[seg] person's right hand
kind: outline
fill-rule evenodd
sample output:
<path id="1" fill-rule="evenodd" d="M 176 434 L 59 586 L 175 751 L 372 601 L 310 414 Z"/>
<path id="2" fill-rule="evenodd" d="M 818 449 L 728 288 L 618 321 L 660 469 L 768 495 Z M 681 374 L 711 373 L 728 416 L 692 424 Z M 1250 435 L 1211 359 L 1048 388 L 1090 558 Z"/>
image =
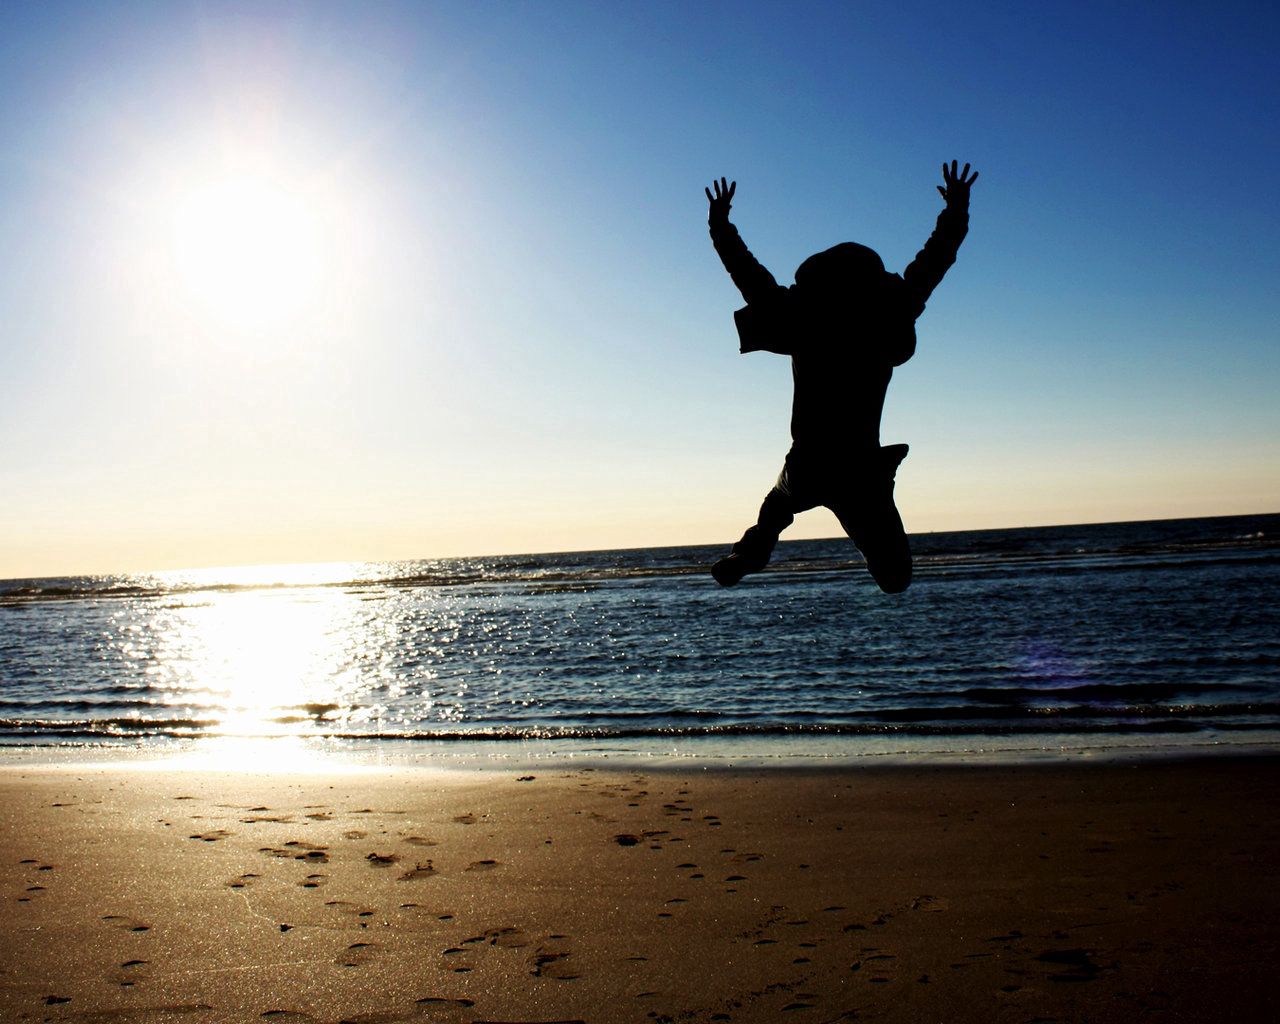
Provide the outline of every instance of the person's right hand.
<path id="1" fill-rule="evenodd" d="M 736 188 L 736 181 L 726 184 L 726 179 L 722 177 L 718 182 L 713 181 L 712 188 L 704 188 L 709 204 L 708 220 L 713 222 L 720 221 L 727 221 L 732 201 Z"/>
<path id="2" fill-rule="evenodd" d="M 975 170 L 970 177 L 970 164 L 966 163 L 962 171 L 957 174 L 957 161 L 953 160 L 949 168 L 945 161 L 942 165 L 942 172 L 944 180 L 944 186 L 938 186 L 938 190 L 946 202 L 948 206 L 967 206 L 969 202 L 971 185 L 975 182 L 979 174 Z"/>

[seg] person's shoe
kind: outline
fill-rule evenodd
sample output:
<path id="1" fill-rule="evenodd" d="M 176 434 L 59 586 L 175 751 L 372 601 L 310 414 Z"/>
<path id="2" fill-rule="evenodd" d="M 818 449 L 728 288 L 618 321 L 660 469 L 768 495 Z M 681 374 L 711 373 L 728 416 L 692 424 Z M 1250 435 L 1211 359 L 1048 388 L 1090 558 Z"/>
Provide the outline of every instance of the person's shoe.
<path id="1" fill-rule="evenodd" d="M 907 456 L 909 449 L 909 445 L 901 443 L 881 447 L 880 451 L 883 466 L 892 478 L 900 464 Z"/>
<path id="2" fill-rule="evenodd" d="M 744 576 L 751 572 L 760 570 L 752 568 L 741 555 L 735 553 L 719 560 L 712 565 L 711 572 L 716 581 L 722 586 L 727 587 L 735 585 L 741 581 Z"/>

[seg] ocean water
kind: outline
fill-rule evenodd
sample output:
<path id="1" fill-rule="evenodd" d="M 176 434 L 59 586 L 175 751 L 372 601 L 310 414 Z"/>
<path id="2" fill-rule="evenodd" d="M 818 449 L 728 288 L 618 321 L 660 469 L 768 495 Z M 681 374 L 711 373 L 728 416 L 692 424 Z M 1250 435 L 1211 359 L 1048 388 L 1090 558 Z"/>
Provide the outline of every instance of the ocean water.
<path id="1" fill-rule="evenodd" d="M 732 749 L 735 742 L 793 752 L 1001 746 L 1052 750 L 1068 739 L 1124 745 L 1270 743 L 1280 729 L 1280 514 L 1240 517 L 916 535 L 916 582 L 904 595 L 881 595 L 846 540 L 783 542 L 769 571 L 727 591 L 713 584 L 705 567 L 725 549 L 697 547 L 0 581 L 0 745 L 146 749 L 187 748 L 218 740 L 280 740 L 333 748 L 412 743 L 438 751 L 457 744 L 539 744 L 602 752 Z"/>

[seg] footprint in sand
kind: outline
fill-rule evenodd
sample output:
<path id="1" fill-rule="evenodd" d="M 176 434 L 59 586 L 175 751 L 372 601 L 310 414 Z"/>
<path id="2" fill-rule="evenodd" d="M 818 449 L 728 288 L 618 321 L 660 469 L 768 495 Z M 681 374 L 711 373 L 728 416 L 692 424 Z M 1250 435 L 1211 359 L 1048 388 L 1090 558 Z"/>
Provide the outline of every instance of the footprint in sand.
<path id="1" fill-rule="evenodd" d="M 416 1000 L 416 1005 L 426 1007 L 432 1007 L 454 1005 L 464 1008 L 469 1008 L 474 1006 L 474 1001 L 466 998 L 460 998 L 454 999 L 442 997 L 425 997 Z"/>
<path id="2" fill-rule="evenodd" d="M 344 967 L 359 967 L 364 965 L 373 957 L 377 955 L 379 948 L 376 943 L 360 942 L 354 942 L 335 960 Z"/>
<path id="3" fill-rule="evenodd" d="M 367 837 L 367 833 L 360 830 L 349 830 L 343 833 L 343 838 L 350 840 L 360 840 Z"/>
<path id="4" fill-rule="evenodd" d="M 311 874 L 297 884 L 301 887 L 308 888 L 318 888 L 327 883 L 327 876 L 322 874 Z"/>
<path id="5" fill-rule="evenodd" d="M 505 926 L 488 930 L 481 935 L 473 936 L 463 940 L 462 945 L 469 945 L 486 944 L 502 948 L 522 948 L 528 946 L 530 941 L 522 930 L 514 926 Z"/>
<path id="6" fill-rule="evenodd" d="M 247 873 L 227 881 L 225 884 L 228 888 L 238 889 L 248 887 L 252 882 L 261 876 L 253 873 Z"/>
<path id="7" fill-rule="evenodd" d="M 459 947 L 450 947 L 443 950 L 441 955 L 445 960 L 445 969 L 454 973 L 469 973 L 473 968 L 473 964 L 460 958 L 469 951 Z"/>
<path id="8" fill-rule="evenodd" d="M 654 850 L 660 850 L 661 837 L 669 836 L 670 832 L 663 830 L 644 830 L 642 834 L 644 838 L 650 841 L 650 848 Z"/>
<path id="9" fill-rule="evenodd" d="M 397 855 L 393 853 L 389 854 L 380 854 L 375 851 L 366 855 L 366 861 L 374 868 L 388 867 L 396 863 L 399 859 Z"/>
<path id="10" fill-rule="evenodd" d="M 115 979 L 118 986 L 122 988 L 133 987 L 137 982 L 145 977 L 145 973 L 136 969 L 147 965 L 149 961 L 134 958 L 119 965 L 119 972 Z"/>
<path id="11" fill-rule="evenodd" d="M 439 844 L 437 842 L 428 838 L 414 835 L 402 838 L 406 844 L 419 847 L 433 847 Z"/>
<path id="12" fill-rule="evenodd" d="M 1096 980 L 1102 970 L 1109 969 L 1094 962 L 1093 958 L 1097 953 L 1093 950 L 1075 948 L 1047 950 L 1035 957 L 1035 961 L 1064 968 L 1061 972 L 1048 975 L 1049 980 L 1057 982 L 1084 982 Z"/>
<path id="13" fill-rule="evenodd" d="M 132 918 L 120 915 L 103 915 L 100 919 L 124 930 L 139 933 L 149 931 L 151 926 Z"/>
<path id="14" fill-rule="evenodd" d="M 537 977 L 546 977 L 564 981 L 574 980 L 580 976 L 568 962 L 570 952 L 564 951 L 537 952 L 532 961 L 530 975 Z"/>
<path id="15" fill-rule="evenodd" d="M 483 871 L 490 870 L 498 866 L 498 861 L 491 859 L 483 859 L 471 863 L 465 870 L 470 871 Z"/>
<path id="16" fill-rule="evenodd" d="M 311 863 L 326 863 L 328 859 L 327 848 L 297 841 L 292 841 L 285 844 L 285 848 L 261 847 L 258 852 L 277 858 L 289 858 Z"/>
<path id="17" fill-rule="evenodd" d="M 475 815 L 471 813 L 468 813 L 456 816 L 452 820 L 456 823 L 467 825 L 471 825 L 476 823 L 477 819 Z"/>
<path id="18" fill-rule="evenodd" d="M 208 842 L 215 842 L 234 835 L 234 833 L 221 829 L 189 836 L 190 839 Z"/>
<path id="19" fill-rule="evenodd" d="M 343 900 L 332 900 L 326 902 L 325 906 L 332 908 L 339 912 L 361 918 L 372 917 L 375 912 L 373 909 Z"/>
<path id="20" fill-rule="evenodd" d="M 401 874 L 398 879 L 400 881 L 410 881 L 430 877 L 436 874 L 432 861 L 428 860 L 425 864 L 416 863 L 414 868 Z"/>
<path id="21" fill-rule="evenodd" d="M 897 960 L 895 955 L 882 952 L 873 947 L 864 947 L 863 951 L 864 955 L 862 961 L 852 969 L 857 969 L 858 966 L 867 966 L 869 970 L 878 972 L 866 978 L 869 984 L 886 984 L 892 981 L 892 977 L 888 973 L 892 967 L 892 961 Z"/>

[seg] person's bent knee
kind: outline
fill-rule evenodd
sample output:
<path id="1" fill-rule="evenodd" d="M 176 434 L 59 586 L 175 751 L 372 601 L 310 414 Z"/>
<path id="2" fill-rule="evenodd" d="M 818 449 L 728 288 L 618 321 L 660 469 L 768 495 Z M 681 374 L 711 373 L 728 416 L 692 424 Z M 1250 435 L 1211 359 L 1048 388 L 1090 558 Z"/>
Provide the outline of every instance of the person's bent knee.
<path id="1" fill-rule="evenodd" d="M 896 594 L 904 592 L 910 586 L 912 579 L 911 565 L 904 568 L 897 568 L 890 570 L 881 569 L 872 570 L 873 576 L 880 589 L 886 594 Z"/>

